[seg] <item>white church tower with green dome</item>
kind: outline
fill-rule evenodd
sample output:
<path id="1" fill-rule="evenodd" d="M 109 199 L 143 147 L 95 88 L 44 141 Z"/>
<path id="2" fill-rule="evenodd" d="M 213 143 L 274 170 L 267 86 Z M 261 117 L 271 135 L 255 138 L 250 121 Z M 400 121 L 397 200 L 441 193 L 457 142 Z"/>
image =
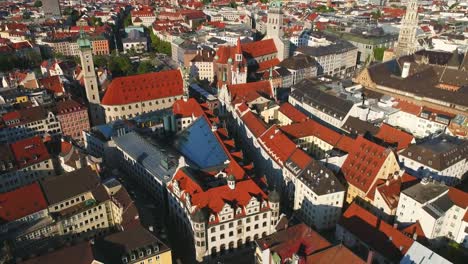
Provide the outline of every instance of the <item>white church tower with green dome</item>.
<path id="1" fill-rule="evenodd" d="M 99 88 L 95 71 L 93 59 L 92 49 L 91 42 L 86 37 L 83 31 L 81 31 L 80 36 L 77 42 L 80 50 L 79 53 L 81 61 L 81 65 L 83 74 L 83 80 L 87 99 L 89 104 L 88 108 L 90 117 L 91 125 L 93 126 L 97 125 L 102 124 L 104 119 L 103 114 L 102 108 L 100 104 Z"/>

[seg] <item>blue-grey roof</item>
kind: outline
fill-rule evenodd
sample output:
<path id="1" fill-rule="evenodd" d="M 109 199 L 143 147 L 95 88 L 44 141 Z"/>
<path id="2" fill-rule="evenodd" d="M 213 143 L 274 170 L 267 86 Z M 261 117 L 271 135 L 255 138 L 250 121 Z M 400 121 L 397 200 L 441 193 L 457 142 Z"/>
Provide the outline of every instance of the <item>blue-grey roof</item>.
<path id="1" fill-rule="evenodd" d="M 161 183 L 164 182 L 168 182 L 177 169 L 178 159 L 174 154 L 160 146 L 153 145 L 150 141 L 145 139 L 134 132 L 133 132 L 120 136 L 114 139 L 116 146 L 145 168 L 152 175 Z"/>
<path id="2" fill-rule="evenodd" d="M 228 157 L 223 147 L 214 134 L 211 129 L 211 126 L 208 122 L 205 117 L 202 116 L 179 134 L 175 142 L 175 146 L 182 154 L 185 158 L 201 169 L 203 169 L 223 165 L 226 160 L 228 160 Z"/>

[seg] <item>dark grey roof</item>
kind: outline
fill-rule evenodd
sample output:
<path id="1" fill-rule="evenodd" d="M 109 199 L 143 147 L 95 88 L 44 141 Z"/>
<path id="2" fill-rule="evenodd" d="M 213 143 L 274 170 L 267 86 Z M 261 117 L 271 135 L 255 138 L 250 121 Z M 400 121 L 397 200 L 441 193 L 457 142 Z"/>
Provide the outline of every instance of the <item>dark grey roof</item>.
<path id="1" fill-rule="evenodd" d="M 338 38 L 335 36 L 327 34 L 320 34 L 319 38 L 320 37 L 324 37 L 328 40 L 332 42 L 332 44 L 325 46 L 311 47 L 307 46 L 298 48 L 297 51 L 306 54 L 310 56 L 317 57 L 324 56 L 332 54 L 339 54 L 347 52 L 351 50 L 358 49 L 348 41 Z"/>
<path id="2" fill-rule="evenodd" d="M 330 115 L 341 119 L 345 117 L 350 111 L 354 104 L 352 101 L 339 97 L 322 90 L 317 83 L 317 82 L 311 79 L 304 79 L 293 87 L 293 91 L 291 92 L 290 96 L 301 102 Z"/>
<path id="3" fill-rule="evenodd" d="M 441 136 L 425 141 L 420 144 L 412 145 L 403 151 L 400 155 L 407 158 L 417 161 L 431 168 L 441 171 L 464 159 L 468 156 L 468 140 L 463 140 L 455 137 L 445 136 Z"/>
<path id="4" fill-rule="evenodd" d="M 310 56 L 303 54 L 299 54 L 294 56 L 287 58 L 280 63 L 279 65 L 288 69 L 297 70 L 317 66 L 317 63 L 315 59 Z"/>
<path id="5" fill-rule="evenodd" d="M 219 38 L 213 37 L 209 38 L 207 41 L 212 43 L 223 44 L 228 43 L 224 40 Z"/>
<path id="6" fill-rule="evenodd" d="M 163 252 L 170 250 L 168 246 L 163 243 L 154 235 L 140 225 L 133 228 L 109 235 L 96 241 L 96 248 L 100 255 L 99 260 L 105 263 L 122 263 L 122 257 L 126 256 L 130 263 L 130 254 L 135 254 L 136 258 L 139 259 L 139 252 L 143 253 L 145 259 Z M 148 254 L 147 249 L 151 249 L 151 253 Z"/>
<path id="7" fill-rule="evenodd" d="M 100 184 L 100 180 L 98 175 L 96 171 L 93 170 L 88 166 L 59 176 L 46 178 L 41 184 L 45 195 L 49 204 L 51 205 L 84 193 L 93 190 Z"/>
<path id="8" fill-rule="evenodd" d="M 359 134 L 363 135 L 367 133 L 368 132 L 372 134 L 378 133 L 379 127 L 376 126 L 366 121 L 360 120 L 359 118 L 355 117 L 349 116 L 344 124 L 343 123 L 342 129 L 343 129 L 350 133 L 355 134 Z"/>
<path id="9" fill-rule="evenodd" d="M 425 182 L 421 182 L 417 184 L 416 184 L 409 188 L 404 190 L 403 191 L 404 194 L 412 198 L 420 203 L 425 203 L 437 197 L 442 194 L 448 190 L 447 186 L 439 183 L 429 182 L 423 183 Z"/>
<path id="10" fill-rule="evenodd" d="M 317 160 L 313 160 L 309 164 L 298 177 L 302 182 L 312 190 L 315 194 L 320 195 L 344 191 L 344 188 L 338 180 L 334 173 Z"/>
<path id="11" fill-rule="evenodd" d="M 431 203 L 423 207 L 423 211 L 424 210 L 429 214 L 436 219 L 437 219 L 444 215 L 454 204 L 449 197 L 448 194 L 444 194 L 444 195 L 440 197 Z"/>

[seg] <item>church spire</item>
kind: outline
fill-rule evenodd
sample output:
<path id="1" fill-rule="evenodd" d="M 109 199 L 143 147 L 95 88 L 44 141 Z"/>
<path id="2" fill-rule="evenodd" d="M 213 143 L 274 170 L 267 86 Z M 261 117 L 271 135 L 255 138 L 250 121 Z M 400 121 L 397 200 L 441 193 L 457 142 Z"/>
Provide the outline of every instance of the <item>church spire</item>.
<path id="1" fill-rule="evenodd" d="M 417 0 L 408 0 L 406 12 L 401 22 L 401 26 L 397 46 L 396 44 L 395 53 L 396 57 L 399 57 L 407 55 L 413 54 L 416 48 L 416 32 L 418 25 L 418 4 Z"/>

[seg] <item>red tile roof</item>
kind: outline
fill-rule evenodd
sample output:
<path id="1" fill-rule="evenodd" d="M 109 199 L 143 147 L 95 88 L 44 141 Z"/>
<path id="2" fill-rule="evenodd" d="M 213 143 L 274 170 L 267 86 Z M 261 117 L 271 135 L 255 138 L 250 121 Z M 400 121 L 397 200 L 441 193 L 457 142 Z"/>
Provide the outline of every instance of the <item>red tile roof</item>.
<path id="1" fill-rule="evenodd" d="M 54 93 L 55 94 L 62 94 L 65 92 L 64 89 L 63 85 L 59 76 L 51 76 L 49 77 L 43 78 L 39 80 L 40 85 L 41 85 L 48 90 Z"/>
<path id="2" fill-rule="evenodd" d="M 198 117 L 204 114 L 203 110 L 199 103 L 193 98 L 191 98 L 186 101 L 184 100 L 178 100 L 174 103 L 172 107 L 174 115 L 182 117 L 192 117 L 192 115 L 196 117 Z"/>
<path id="3" fill-rule="evenodd" d="M 79 103 L 72 99 L 68 99 L 66 100 L 58 101 L 56 105 L 56 112 L 58 115 L 81 111 L 87 111 L 87 108 L 83 105 Z"/>
<path id="4" fill-rule="evenodd" d="M 400 261 L 414 242 L 414 241 L 395 228 L 391 225 L 381 220 L 376 216 L 355 203 L 354 203 L 344 212 L 338 224 L 342 226 L 348 231 L 377 252 L 391 261 Z"/>
<path id="5" fill-rule="evenodd" d="M 266 149 L 267 153 L 278 163 L 282 166 L 284 164 L 297 148 L 296 144 L 291 140 L 275 125 L 273 125 L 264 133 L 259 137 L 259 140 Z"/>
<path id="6" fill-rule="evenodd" d="M 12 151 L 14 155 L 19 168 L 24 168 L 29 166 L 46 160 L 50 158 L 50 156 L 45 146 L 40 137 L 36 136 L 36 137 L 29 138 L 14 142 L 10 146 Z"/>
<path id="7" fill-rule="evenodd" d="M 448 195 L 452 201 L 453 202 L 458 206 L 462 208 L 467 208 L 468 206 L 468 193 L 465 192 L 454 187 L 450 187 L 449 190 Z"/>
<path id="8" fill-rule="evenodd" d="M 401 150 L 406 148 L 411 144 L 414 139 L 413 135 L 410 134 L 399 129 L 393 127 L 385 123 L 383 123 L 375 136 L 376 137 L 388 143 L 396 143 L 397 145 L 397 150 Z"/>
<path id="9" fill-rule="evenodd" d="M 422 107 L 411 103 L 406 101 L 398 100 L 396 105 L 394 107 L 401 110 L 401 111 L 412 114 L 418 116 L 419 116 L 422 110 Z"/>
<path id="10" fill-rule="evenodd" d="M 226 203 L 231 203 L 243 207 L 247 205 L 254 196 L 263 200 L 267 200 L 267 196 L 253 180 L 249 178 L 244 180 L 237 181 L 234 189 L 230 189 L 228 185 L 223 185 L 215 187 L 210 187 L 206 189 L 199 184 L 198 180 L 195 180 L 191 177 L 198 177 L 196 176 L 188 176 L 186 167 L 177 171 L 174 176 L 173 179 L 178 182 L 180 190 L 183 190 L 191 196 L 191 204 L 199 209 L 208 209 L 212 213 L 216 213 L 220 212 Z M 173 181 L 168 186 L 171 190 L 173 187 Z M 201 177 L 210 177 L 206 175 L 201 175 Z"/>
<path id="11" fill-rule="evenodd" d="M 255 58 L 271 54 L 277 53 L 277 49 L 274 43 L 273 39 L 267 39 L 265 40 L 257 41 L 244 44 L 242 44 L 242 49 L 244 56 L 248 57 Z"/>
<path id="12" fill-rule="evenodd" d="M 405 228 L 401 230 L 404 233 L 412 237 L 412 239 L 415 234 L 417 237 L 416 241 L 425 241 L 426 239 L 426 237 L 422 228 L 419 221 L 416 221 L 418 222 L 412 224 Z"/>
<path id="13" fill-rule="evenodd" d="M 299 123 L 294 123 L 286 126 L 282 126 L 281 130 L 294 140 L 310 136 L 314 136 L 341 150 L 345 152 L 349 152 L 354 144 L 354 140 L 347 136 L 339 133 L 334 130 L 327 127 L 311 119 L 307 119 L 306 121 Z"/>
<path id="14" fill-rule="evenodd" d="M 259 239 L 256 241 L 260 248 L 263 250 L 269 249 L 271 253 L 275 252 L 280 256 L 282 260 L 285 260 L 292 257 L 296 253 L 302 253 L 306 255 L 309 255 L 331 246 L 331 243 L 315 231 L 303 223 L 301 223 L 275 233 L 269 236 Z"/>
<path id="15" fill-rule="evenodd" d="M 396 209 L 398 205 L 400 194 L 403 189 L 407 188 L 409 184 L 418 182 L 417 178 L 406 173 L 396 179 L 393 178 L 384 182 L 383 184 L 378 185 L 376 189 L 381 195 L 385 202 L 389 207 L 391 209 Z"/>
<path id="16" fill-rule="evenodd" d="M 257 72 L 261 72 L 269 70 L 269 69 L 274 67 L 278 65 L 280 62 L 278 58 L 275 58 L 270 60 L 259 62 L 258 65 Z"/>
<path id="17" fill-rule="evenodd" d="M 323 264 L 336 263 L 357 264 L 365 264 L 366 262 L 356 255 L 350 250 L 346 247 L 341 244 L 323 250 L 312 254 L 306 257 L 305 264 Z"/>
<path id="18" fill-rule="evenodd" d="M 355 141 L 349 154 L 342 166 L 341 170 L 348 183 L 363 191 L 365 193 L 367 193 L 376 179 L 378 173 L 391 151 L 366 139 L 360 135 Z"/>
<path id="19" fill-rule="evenodd" d="M 265 123 L 249 110 L 245 114 L 241 116 L 242 121 L 243 119 L 244 124 L 251 132 L 256 138 L 260 137 L 267 129 L 267 127 Z"/>
<path id="20" fill-rule="evenodd" d="M 257 82 L 246 83 L 242 84 L 228 85 L 227 88 L 231 96 L 231 103 L 235 104 L 243 102 L 248 103 L 253 101 L 261 97 L 266 97 L 273 98 L 273 90 L 270 81 L 259 81 Z"/>
<path id="21" fill-rule="evenodd" d="M 152 100 L 169 97 L 180 96 L 183 94 L 183 82 L 181 74 L 179 70 L 170 70 L 168 71 L 156 72 L 117 78 L 112 80 L 112 81 L 109 85 L 102 101 L 102 105 L 120 105 Z"/>
<path id="22" fill-rule="evenodd" d="M 309 120 L 308 116 L 303 113 L 289 103 L 287 101 L 280 106 L 279 111 L 280 112 L 290 119 L 293 123 L 302 122 L 306 121 L 308 118 Z"/>
<path id="23" fill-rule="evenodd" d="M 43 193 L 39 184 L 36 181 L 35 183 L 28 185 L 22 187 L 12 191 L 5 193 L 0 193 L 0 222 L 6 221 L 7 222 L 13 221 L 42 210 L 47 208 L 47 203 Z"/>
<path id="24" fill-rule="evenodd" d="M 305 152 L 302 150 L 298 148 L 296 148 L 296 149 L 289 158 L 289 160 L 295 163 L 301 169 L 305 169 L 310 162 L 312 162 L 312 158 Z"/>

